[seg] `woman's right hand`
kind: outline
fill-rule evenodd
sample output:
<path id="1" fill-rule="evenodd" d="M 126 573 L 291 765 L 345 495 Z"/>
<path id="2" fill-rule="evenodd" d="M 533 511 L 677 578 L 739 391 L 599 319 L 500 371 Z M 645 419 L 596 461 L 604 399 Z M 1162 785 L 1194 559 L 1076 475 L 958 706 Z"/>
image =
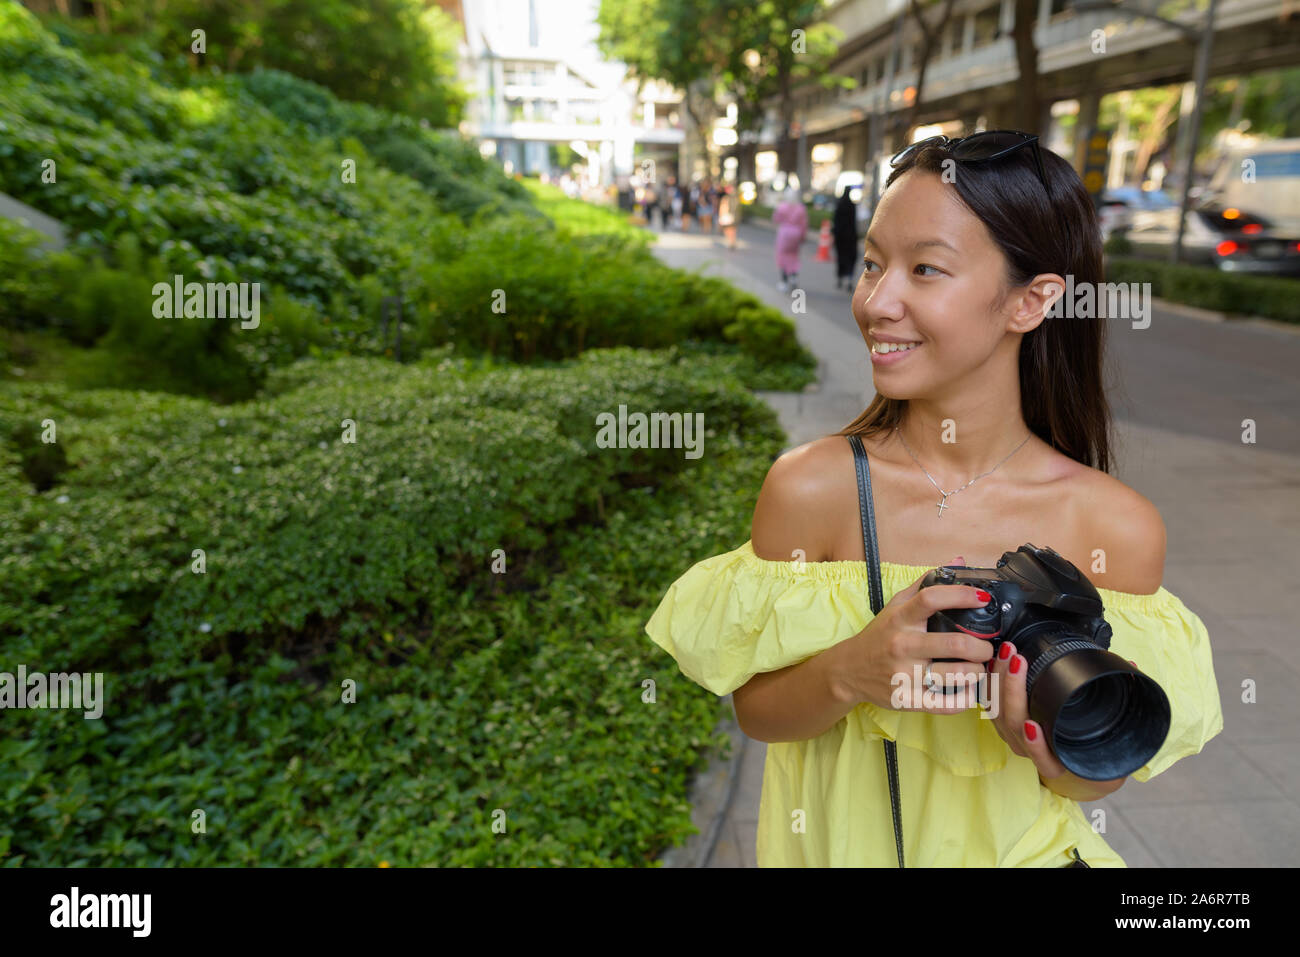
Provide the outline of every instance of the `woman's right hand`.
<path id="1" fill-rule="evenodd" d="M 993 658 L 992 642 L 961 633 L 931 633 L 926 630 L 929 617 L 938 611 L 955 608 L 976 608 L 988 602 L 978 597 L 978 588 L 962 585 L 934 585 L 921 589 L 922 577 L 894 595 L 862 631 L 834 647 L 839 658 L 834 672 L 839 688 L 855 705 L 866 702 L 891 710 L 918 711 L 940 714 L 955 714 L 970 708 L 969 695 L 957 696 L 960 706 L 925 706 L 921 696 L 924 688 L 916 679 L 934 659 L 956 659 L 982 664 Z M 957 676 L 986 670 L 964 667 L 957 662 L 939 663 L 932 666 L 933 677 L 951 685 L 957 684 Z M 960 557 L 952 564 L 965 564 Z M 895 675 L 902 675 L 901 686 Z"/>

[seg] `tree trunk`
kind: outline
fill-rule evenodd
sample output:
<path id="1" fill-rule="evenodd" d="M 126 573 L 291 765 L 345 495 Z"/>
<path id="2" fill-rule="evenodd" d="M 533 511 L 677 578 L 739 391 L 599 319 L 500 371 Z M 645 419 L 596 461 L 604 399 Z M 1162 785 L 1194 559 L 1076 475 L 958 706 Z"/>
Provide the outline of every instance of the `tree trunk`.
<path id="1" fill-rule="evenodd" d="M 683 104 L 694 125 L 699 144 L 706 168 L 711 166 L 708 148 L 708 131 L 698 112 L 695 107 L 689 84 L 684 93 Z M 689 184 L 693 176 L 693 170 L 687 170 L 684 177 L 684 185 Z"/>
<path id="2" fill-rule="evenodd" d="M 1039 95 L 1037 50 L 1034 41 L 1033 31 L 1038 11 L 1038 0 L 1015 0 L 1015 18 L 1013 28 L 1013 35 L 1019 75 L 1019 85 L 1017 93 L 1017 129 L 1027 133 L 1042 135 Z"/>
<path id="3" fill-rule="evenodd" d="M 951 17 L 954 0 L 945 0 L 938 22 L 933 28 L 927 23 L 917 0 L 911 0 L 910 12 L 922 34 L 913 103 L 907 114 L 904 132 L 905 142 L 909 137 L 910 132 L 916 125 L 922 103 L 925 76 L 929 61 Z"/>
<path id="4" fill-rule="evenodd" d="M 796 145 L 791 128 L 793 121 L 794 106 L 791 88 L 791 61 L 782 53 L 778 61 L 780 73 L 780 107 L 781 131 L 778 143 L 778 165 L 780 170 L 788 173 L 797 167 Z"/>
<path id="5" fill-rule="evenodd" d="M 757 144 L 737 143 L 736 154 L 738 162 L 737 171 L 737 182 L 756 182 L 756 158 Z"/>

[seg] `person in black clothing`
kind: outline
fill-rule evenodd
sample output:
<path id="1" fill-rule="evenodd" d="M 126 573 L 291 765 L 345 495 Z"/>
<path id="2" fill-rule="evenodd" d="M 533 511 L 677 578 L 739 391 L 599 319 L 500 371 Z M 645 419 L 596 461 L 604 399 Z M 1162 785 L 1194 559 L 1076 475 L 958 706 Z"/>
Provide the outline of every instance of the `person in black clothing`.
<path id="1" fill-rule="evenodd" d="M 858 240 L 856 210 L 856 205 L 850 198 L 851 186 L 845 186 L 834 213 L 832 228 L 837 257 L 837 288 L 848 288 L 852 293 L 854 264 L 857 257 Z"/>

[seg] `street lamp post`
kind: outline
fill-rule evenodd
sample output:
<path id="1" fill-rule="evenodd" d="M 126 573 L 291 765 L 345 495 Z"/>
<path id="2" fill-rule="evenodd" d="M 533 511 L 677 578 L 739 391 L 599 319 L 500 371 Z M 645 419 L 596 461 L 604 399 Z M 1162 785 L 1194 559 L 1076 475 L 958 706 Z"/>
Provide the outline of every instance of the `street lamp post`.
<path id="1" fill-rule="evenodd" d="M 1178 30 L 1198 41 L 1194 70 L 1194 106 L 1188 142 L 1176 240 L 1170 252 L 1170 264 L 1177 264 L 1181 259 L 1186 221 L 1190 203 L 1190 191 L 1194 170 L 1195 153 L 1202 119 L 1204 95 L 1212 49 L 1217 0 L 1210 0 L 1204 25 L 1198 28 L 1140 9 L 1129 7 L 1122 3 L 1088 1 L 1074 4 L 1074 9 L 1081 12 L 1102 11 L 1120 11 L 1138 17 L 1153 19 Z"/>
<path id="2" fill-rule="evenodd" d="M 1184 179 L 1176 241 L 1171 251 L 1170 262 L 1176 265 L 1179 261 L 1182 251 L 1191 184 L 1193 178 L 1195 153 L 1203 114 L 1204 90 L 1206 85 L 1213 38 L 1215 13 L 1217 0 L 1209 0 L 1206 22 L 1201 32 L 1195 69 L 1195 101 L 1187 151 Z"/>

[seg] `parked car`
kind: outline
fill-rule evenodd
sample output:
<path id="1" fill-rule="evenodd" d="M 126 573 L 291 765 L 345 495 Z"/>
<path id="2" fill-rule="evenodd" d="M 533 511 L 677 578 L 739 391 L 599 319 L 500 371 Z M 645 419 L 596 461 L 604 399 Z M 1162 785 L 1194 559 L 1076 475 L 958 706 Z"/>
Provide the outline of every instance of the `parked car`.
<path id="1" fill-rule="evenodd" d="M 1161 190 L 1145 190 L 1135 186 L 1126 186 L 1103 191 L 1098 200 L 1098 213 L 1103 242 L 1116 230 L 1130 225 L 1133 213 L 1139 211 L 1167 209 L 1178 205 L 1177 201 L 1167 193 Z"/>
<path id="2" fill-rule="evenodd" d="M 1183 238 L 1183 261 L 1190 264 L 1210 265 L 1226 272 L 1243 272 L 1300 277 L 1300 235 L 1275 229 L 1270 221 L 1259 215 L 1235 208 L 1208 204 L 1188 211 Z M 1168 209 L 1134 211 L 1130 225 L 1119 229 L 1131 245 L 1133 255 L 1165 259 L 1176 241 L 1179 209 L 1175 206 Z"/>

